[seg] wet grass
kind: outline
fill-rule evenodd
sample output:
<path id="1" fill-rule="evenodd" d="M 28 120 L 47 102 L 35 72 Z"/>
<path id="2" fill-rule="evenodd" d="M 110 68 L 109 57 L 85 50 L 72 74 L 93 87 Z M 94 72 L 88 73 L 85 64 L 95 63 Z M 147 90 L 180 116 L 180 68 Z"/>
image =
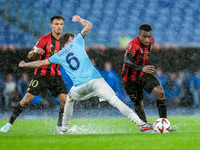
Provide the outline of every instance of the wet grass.
<path id="1" fill-rule="evenodd" d="M 68 150 L 87 150 L 85 149 L 92 150 L 123 150 L 140 149 L 144 150 L 146 149 L 150 150 L 153 149 L 160 150 L 158 149 L 174 150 L 199 149 L 200 145 L 200 116 L 182 116 L 178 117 L 167 117 L 173 125 L 178 124 L 180 128 L 178 132 L 174 133 L 164 134 L 146 134 L 139 131 L 138 127 L 126 118 L 80 118 L 72 119 L 70 126 L 76 130 L 68 135 L 58 135 L 52 134 L 55 132 L 55 128 L 57 120 L 53 119 L 25 120 L 17 120 L 11 129 L 8 133 L 0 133 L 0 150 L 61 150 L 59 149 Z M 3 126 L 7 121 L 5 120 L 0 120 L 0 126 Z M 155 117 L 151 117 L 149 121 L 153 122 L 157 119 Z M 76 125 L 76 129 L 74 128 Z"/>

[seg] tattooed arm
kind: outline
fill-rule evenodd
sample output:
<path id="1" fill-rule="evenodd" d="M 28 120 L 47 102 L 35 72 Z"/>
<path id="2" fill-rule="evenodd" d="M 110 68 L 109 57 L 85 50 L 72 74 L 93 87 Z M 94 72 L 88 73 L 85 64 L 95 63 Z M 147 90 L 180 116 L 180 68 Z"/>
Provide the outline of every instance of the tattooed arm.
<path id="1" fill-rule="evenodd" d="M 33 68 L 37 68 L 49 65 L 51 64 L 48 59 L 44 59 L 46 60 L 41 60 L 40 62 L 40 60 L 27 63 L 26 63 L 23 61 L 22 60 L 19 64 L 19 67 L 24 67 Z"/>
<path id="2" fill-rule="evenodd" d="M 91 23 L 88 21 L 81 18 L 79 17 L 81 16 L 76 15 L 74 16 L 73 17 L 72 21 L 75 22 L 79 22 L 83 27 L 83 28 L 81 32 L 82 37 L 83 36 L 84 39 L 92 28 L 92 23 Z"/>

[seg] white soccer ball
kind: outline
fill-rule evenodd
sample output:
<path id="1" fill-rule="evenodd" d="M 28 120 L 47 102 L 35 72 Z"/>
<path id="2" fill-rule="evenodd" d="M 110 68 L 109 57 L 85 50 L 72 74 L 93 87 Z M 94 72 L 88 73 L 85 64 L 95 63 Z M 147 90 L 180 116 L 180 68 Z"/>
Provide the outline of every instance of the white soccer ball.
<path id="1" fill-rule="evenodd" d="M 169 133 L 169 132 L 171 128 L 171 124 L 168 119 L 164 118 L 159 118 L 154 122 L 153 127 L 154 131 L 157 133 Z"/>

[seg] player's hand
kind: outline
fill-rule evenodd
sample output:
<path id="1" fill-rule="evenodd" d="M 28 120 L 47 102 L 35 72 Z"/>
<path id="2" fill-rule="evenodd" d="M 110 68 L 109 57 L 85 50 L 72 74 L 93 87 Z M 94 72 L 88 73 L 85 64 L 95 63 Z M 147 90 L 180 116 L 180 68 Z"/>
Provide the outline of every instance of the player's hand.
<path id="1" fill-rule="evenodd" d="M 42 55 L 46 52 L 42 49 L 40 47 L 39 49 L 38 47 L 35 51 L 37 54 Z"/>
<path id="2" fill-rule="evenodd" d="M 147 65 L 143 67 L 142 70 L 143 72 L 148 73 L 154 73 L 155 70 L 155 66 L 151 65 Z"/>
<path id="3" fill-rule="evenodd" d="M 23 61 L 22 60 L 19 64 L 19 67 L 24 67 L 25 66 L 25 62 Z"/>
<path id="4" fill-rule="evenodd" d="M 80 16 L 76 15 L 74 15 L 72 19 L 73 22 L 79 22 L 80 18 L 81 20 Z"/>

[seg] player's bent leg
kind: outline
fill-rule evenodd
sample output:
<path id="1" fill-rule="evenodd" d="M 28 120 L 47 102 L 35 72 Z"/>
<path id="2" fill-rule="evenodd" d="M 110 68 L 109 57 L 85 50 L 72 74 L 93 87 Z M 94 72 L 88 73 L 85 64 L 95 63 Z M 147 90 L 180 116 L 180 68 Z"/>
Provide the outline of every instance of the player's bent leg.
<path id="1" fill-rule="evenodd" d="M 34 95 L 30 93 L 28 91 L 20 102 L 20 106 L 24 107 L 28 106 L 35 96 L 36 95 Z"/>
<path id="2" fill-rule="evenodd" d="M 66 101 L 67 95 L 68 94 L 60 94 L 56 97 L 58 97 L 60 104 L 59 116 L 58 121 L 56 128 L 56 132 L 58 132 L 61 128 L 62 130 L 62 121 L 64 110 L 64 106 Z"/>
<path id="3" fill-rule="evenodd" d="M 67 98 L 67 94 L 60 94 L 56 97 L 58 97 L 60 104 L 61 108 L 64 108 L 65 103 Z"/>
<path id="4" fill-rule="evenodd" d="M 26 106 L 31 102 L 34 97 L 35 96 L 30 93 L 28 91 L 23 98 L 13 112 L 10 118 L 8 123 L 2 127 L 0 131 L 5 133 L 9 131 L 12 126 L 12 125 L 17 118 L 25 108 L 25 106 Z"/>
<path id="5" fill-rule="evenodd" d="M 152 125 L 144 122 L 134 113 L 132 109 L 131 109 L 122 102 L 117 96 L 113 96 L 110 101 L 108 101 L 110 104 L 118 109 L 119 109 L 120 112 L 136 124 L 142 132 L 147 130 L 151 130 L 153 127 Z"/>
<path id="6" fill-rule="evenodd" d="M 69 98 L 70 97 L 69 94 L 68 94 L 65 105 L 64 110 L 62 124 L 62 132 L 67 132 L 68 131 L 68 127 L 70 122 L 71 115 L 72 117 L 73 109 L 74 101 Z"/>
<path id="7" fill-rule="evenodd" d="M 113 96 L 110 101 L 108 101 L 110 104 L 118 109 L 119 109 L 120 112 L 136 124 L 139 125 L 143 125 L 144 123 L 133 111 L 132 109 L 131 109 L 122 102 L 117 96 Z"/>
<path id="8" fill-rule="evenodd" d="M 147 122 L 147 121 L 144 109 L 143 100 L 139 100 L 137 101 L 132 101 L 134 105 L 135 111 L 139 117 L 139 118 L 145 122 Z"/>
<path id="9" fill-rule="evenodd" d="M 159 85 L 155 87 L 152 91 L 152 92 L 157 98 L 157 106 L 159 114 L 159 117 L 162 118 L 167 118 L 167 108 L 165 94 L 163 89 L 161 85 Z"/>
<path id="10" fill-rule="evenodd" d="M 159 117 L 162 118 L 167 118 L 167 106 L 165 96 L 164 91 L 161 85 L 157 86 L 152 90 L 152 94 L 153 92 L 155 96 L 156 94 L 157 100 L 157 106 L 159 114 Z M 170 132 L 173 132 L 178 130 L 180 128 L 177 126 L 171 126 Z"/>

